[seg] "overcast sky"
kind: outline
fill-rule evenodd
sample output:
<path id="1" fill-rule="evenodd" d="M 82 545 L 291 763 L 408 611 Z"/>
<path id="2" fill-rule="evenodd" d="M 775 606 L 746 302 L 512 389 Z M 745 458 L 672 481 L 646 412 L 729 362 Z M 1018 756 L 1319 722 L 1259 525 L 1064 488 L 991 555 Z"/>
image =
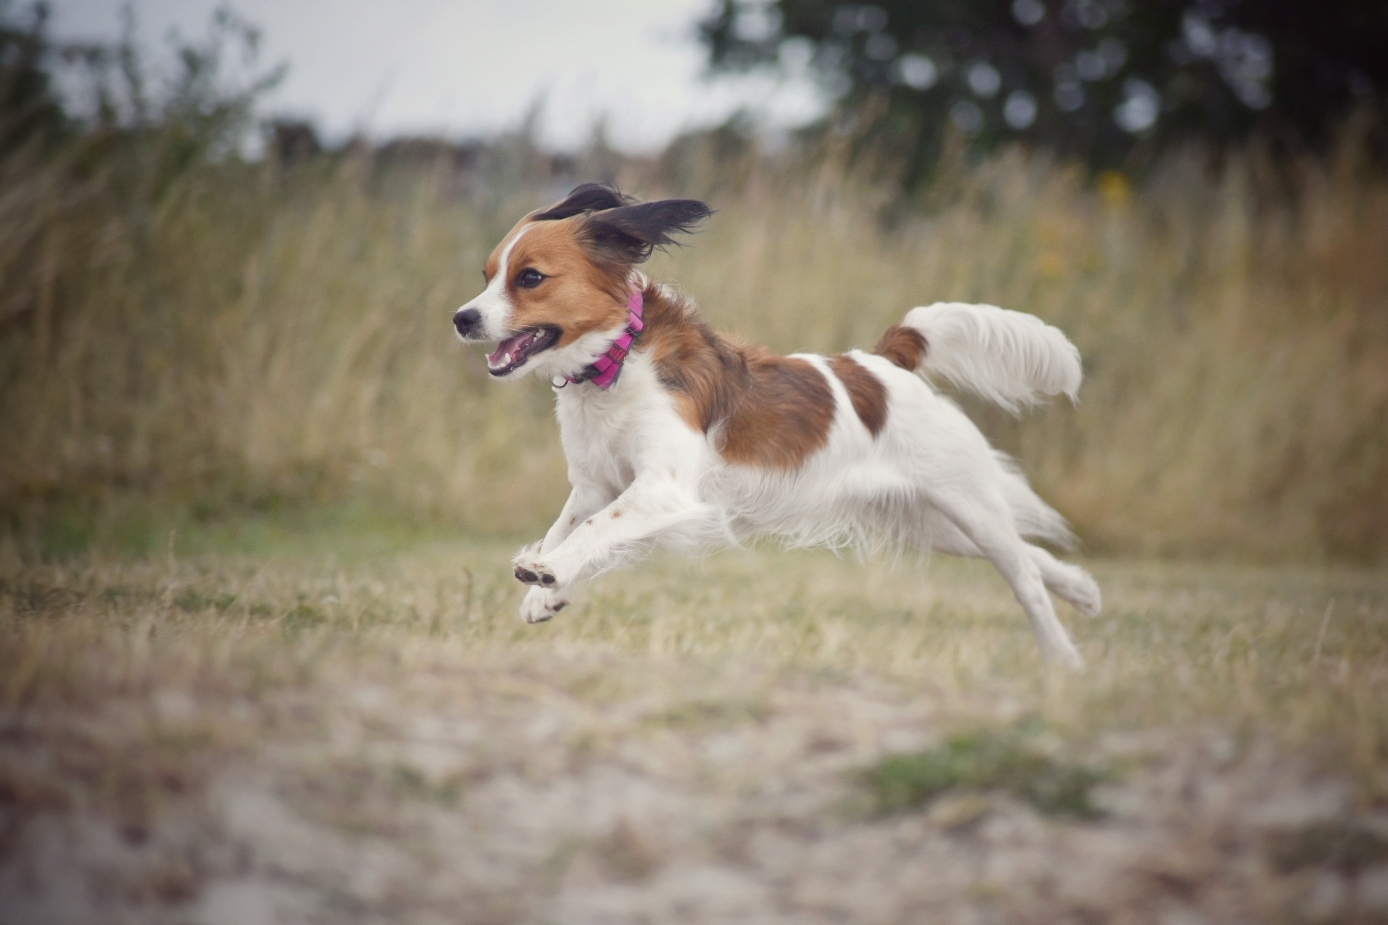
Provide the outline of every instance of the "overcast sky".
<path id="1" fill-rule="evenodd" d="M 612 143 L 627 150 L 652 150 L 682 129 L 719 123 L 739 107 L 748 107 L 775 127 L 802 123 L 818 113 L 820 102 L 808 81 L 760 78 L 706 80 L 694 24 L 712 6 L 709 0 L 303 0 L 237 0 L 229 6 L 263 30 L 263 63 L 288 62 L 288 76 L 265 104 L 266 111 L 312 118 L 330 139 L 362 130 L 376 137 L 409 132 L 475 137 L 518 124 L 530 104 L 544 97 L 540 139 L 554 148 L 574 148 L 590 137 L 595 118 L 606 113 Z M 143 44 L 162 49 L 172 27 L 190 36 L 203 36 L 218 0 L 132 0 Z M 53 33 L 63 39 L 117 36 L 124 0 L 53 0 Z"/>

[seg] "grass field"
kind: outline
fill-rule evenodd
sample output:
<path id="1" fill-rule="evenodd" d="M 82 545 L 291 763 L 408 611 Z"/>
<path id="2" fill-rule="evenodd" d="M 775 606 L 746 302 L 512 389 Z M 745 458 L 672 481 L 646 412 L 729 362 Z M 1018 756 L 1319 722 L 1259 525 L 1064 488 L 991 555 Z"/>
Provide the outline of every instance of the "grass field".
<path id="1" fill-rule="evenodd" d="M 1388 575 L 1346 568 L 1242 568 L 1090 560 L 1107 598 L 1100 618 L 1063 614 L 1091 668 L 1079 677 L 1046 672 L 1021 612 L 987 566 L 950 559 L 857 562 L 826 554 L 743 549 L 693 562 L 663 559 L 603 579 L 551 624 L 525 627 L 514 618 L 521 588 L 507 573 L 512 541 L 473 540 L 341 511 L 239 518 L 170 530 L 150 552 L 98 544 L 71 556 L 37 560 L 9 541 L 0 557 L 0 921 L 278 922 L 1060 922 L 1384 921 L 1388 899 Z"/>
<path id="2" fill-rule="evenodd" d="M 1270 149 L 1172 149 L 1130 174 L 1099 174 L 1020 147 L 946 159 L 926 186 L 903 191 L 833 131 L 771 151 L 730 127 L 676 139 L 660 156 L 546 155 L 523 130 L 464 147 L 430 139 L 240 158 L 256 94 L 217 81 L 217 42 L 183 55 L 183 83 L 142 82 L 133 56 L 106 75 L 111 112 L 0 145 L 0 925 L 51 923 L 555 923 L 1147 923 L 1388 923 L 1388 184 L 1356 122 L 1323 158 Z M 1062 327 L 1083 352 L 1086 378 L 1078 406 L 1061 402 L 1017 420 L 970 402 L 963 406 L 1074 525 L 1107 601 L 1098 619 L 1061 613 L 1090 667 L 1080 676 L 1047 672 L 1018 606 L 990 567 L 951 559 L 872 561 L 761 548 L 650 563 L 603 577 L 550 625 L 520 625 L 510 554 L 543 531 L 568 493 L 547 386 L 491 384 L 481 356 L 452 337 L 450 314 L 479 290 L 484 257 L 520 215 L 596 178 L 643 197 L 699 196 L 717 211 L 687 248 L 656 256 L 645 269 L 684 288 L 718 329 L 784 351 L 866 347 L 915 304 L 964 299 L 1028 311 Z"/>

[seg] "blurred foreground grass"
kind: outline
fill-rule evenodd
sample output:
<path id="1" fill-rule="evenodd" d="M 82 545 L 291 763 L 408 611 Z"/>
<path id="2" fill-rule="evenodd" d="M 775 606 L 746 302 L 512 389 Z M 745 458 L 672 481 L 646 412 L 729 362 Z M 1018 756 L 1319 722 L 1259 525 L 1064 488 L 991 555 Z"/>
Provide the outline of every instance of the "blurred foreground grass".
<path id="1" fill-rule="evenodd" d="M 264 906 L 284 920 L 378 921 L 554 922 L 731 921 L 758 909 L 798 910 L 811 921 L 909 921 L 925 907 L 953 922 L 987 908 L 1002 921 L 1058 920 L 1079 910 L 1143 922 L 1173 906 L 1221 921 L 1333 912 L 1373 916 L 1388 840 L 1381 832 L 1388 786 L 1388 575 L 1351 568 L 1201 566 L 1103 559 L 1088 562 L 1106 593 L 1106 612 L 1092 620 L 1062 613 L 1090 667 L 1077 677 L 1047 672 L 1018 606 L 989 566 L 953 559 L 858 562 L 821 552 L 731 551 L 696 561 L 661 559 L 603 578 L 552 623 L 527 627 L 515 618 L 521 588 L 508 573 L 513 544 L 324 509 L 183 525 L 143 552 L 121 551 L 118 535 L 68 555 L 35 559 L 10 537 L 0 551 L 0 921 L 99 920 L 242 922 Z"/>

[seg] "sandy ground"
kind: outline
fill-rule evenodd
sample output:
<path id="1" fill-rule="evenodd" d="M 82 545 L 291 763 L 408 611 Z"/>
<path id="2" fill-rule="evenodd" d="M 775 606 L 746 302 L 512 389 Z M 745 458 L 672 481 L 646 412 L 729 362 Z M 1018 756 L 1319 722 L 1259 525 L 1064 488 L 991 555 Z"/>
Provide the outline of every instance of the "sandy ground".
<path id="1" fill-rule="evenodd" d="M 1271 745 L 1214 732 L 1106 736 L 1087 757 L 1114 760 L 1125 770 L 1095 794 L 1104 816 L 1090 821 L 1048 817 L 1005 793 L 943 795 L 919 810 L 879 816 L 866 805 L 854 772 L 888 752 L 931 747 L 937 705 L 872 682 L 767 686 L 757 677 L 682 678 L 683 700 L 669 691 L 669 667 L 659 684 L 663 696 L 595 703 L 571 690 L 610 672 L 650 667 L 568 663 L 550 666 L 441 668 L 392 685 L 345 682 L 286 695 L 269 707 L 282 731 L 162 795 L 150 825 L 56 809 L 7 822 L 3 922 L 196 922 L 211 925 L 292 922 L 818 923 L 1135 921 L 1168 923 L 1280 921 L 1290 909 L 1313 921 L 1388 915 L 1388 864 L 1381 858 L 1297 857 L 1295 843 L 1317 828 L 1356 825 L 1388 836 L 1388 814 L 1354 813 L 1351 788 L 1278 753 Z M 233 709 L 167 694 L 153 706 L 174 726 L 205 709 Z M 4 728 L 8 753 L 23 739 L 24 723 L 9 715 Z"/>

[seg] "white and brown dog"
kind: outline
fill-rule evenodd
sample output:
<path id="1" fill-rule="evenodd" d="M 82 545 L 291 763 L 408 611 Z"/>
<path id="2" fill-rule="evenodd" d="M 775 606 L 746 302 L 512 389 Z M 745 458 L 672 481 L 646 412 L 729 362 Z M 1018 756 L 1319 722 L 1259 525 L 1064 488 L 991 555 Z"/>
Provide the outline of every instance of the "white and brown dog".
<path id="1" fill-rule="evenodd" d="M 552 382 L 572 493 L 544 540 L 521 551 L 513 562 L 516 578 L 531 586 L 520 607 L 526 622 L 547 621 L 567 604 L 571 586 L 658 546 L 693 550 L 769 533 L 796 545 L 901 545 L 990 560 L 1011 585 L 1045 654 L 1075 668 L 1082 660 L 1055 613 L 1047 588 L 1091 616 L 1100 609 L 1100 590 L 1090 575 L 1023 538 L 1066 544 L 1072 537 L 1062 518 L 1035 494 L 1007 456 L 995 451 L 967 416 L 928 382 L 939 379 L 1012 409 L 1053 393 L 1074 397 L 1082 378 L 1079 353 L 1062 332 L 1033 316 L 984 305 L 944 303 L 912 309 L 870 352 L 782 357 L 725 340 L 698 319 L 691 301 L 633 268 L 712 213 L 694 199 L 637 203 L 608 187 L 585 183 L 556 205 L 524 217 L 495 248 L 485 265 L 486 288 L 452 317 L 457 333 L 465 341 L 500 341 L 487 360 L 492 377 L 509 380 L 532 373 Z"/>

